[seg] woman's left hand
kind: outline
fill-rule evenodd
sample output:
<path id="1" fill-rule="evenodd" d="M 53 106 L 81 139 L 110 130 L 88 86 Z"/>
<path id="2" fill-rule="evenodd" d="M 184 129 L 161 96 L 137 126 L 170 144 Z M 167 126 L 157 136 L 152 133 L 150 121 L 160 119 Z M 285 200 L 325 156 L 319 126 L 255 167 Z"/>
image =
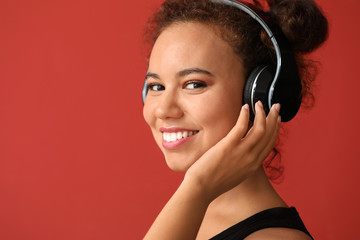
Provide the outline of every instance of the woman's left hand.
<path id="1" fill-rule="evenodd" d="M 261 167 L 263 162 L 272 150 L 277 140 L 281 120 L 279 115 L 280 105 L 276 104 L 273 105 L 267 117 L 266 116 L 260 101 L 255 104 L 256 114 L 252 128 L 248 131 L 249 108 L 246 104 L 242 108 L 237 123 L 227 135 L 209 150 L 190 167 L 186 174 L 184 181 L 190 181 L 192 185 L 197 185 L 204 194 L 208 197 L 210 202 L 218 196 L 236 186 Z"/>

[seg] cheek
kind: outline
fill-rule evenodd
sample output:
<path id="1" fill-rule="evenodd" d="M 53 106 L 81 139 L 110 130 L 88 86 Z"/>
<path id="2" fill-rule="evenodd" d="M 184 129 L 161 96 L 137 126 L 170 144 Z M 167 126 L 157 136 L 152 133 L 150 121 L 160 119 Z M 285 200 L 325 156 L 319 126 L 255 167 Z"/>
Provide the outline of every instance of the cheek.
<path id="1" fill-rule="evenodd" d="M 239 112 L 237 109 L 230 106 L 225 106 L 220 104 L 216 107 L 208 110 L 208 115 L 203 117 L 203 120 L 204 126 L 208 132 L 210 134 L 215 136 L 216 135 L 222 138 L 223 137 L 230 131 L 235 124 L 238 118 Z"/>
<path id="2" fill-rule="evenodd" d="M 229 95 L 224 95 L 224 96 L 208 98 L 201 106 L 196 108 L 197 116 L 196 122 L 200 123 L 204 131 L 205 141 L 206 139 L 206 145 L 210 146 L 215 144 L 228 134 L 235 124 L 238 118 L 240 112 L 241 106 L 241 98 L 230 98 Z"/>
<path id="3" fill-rule="evenodd" d="M 216 124 L 217 120 L 224 123 L 227 122 L 233 126 L 236 122 L 239 115 L 242 103 L 241 99 L 242 95 L 239 91 L 232 91 L 228 89 L 221 89 L 215 94 L 210 95 L 205 99 L 201 105 L 201 109 L 199 109 L 201 117 L 203 122 L 207 124 Z"/>

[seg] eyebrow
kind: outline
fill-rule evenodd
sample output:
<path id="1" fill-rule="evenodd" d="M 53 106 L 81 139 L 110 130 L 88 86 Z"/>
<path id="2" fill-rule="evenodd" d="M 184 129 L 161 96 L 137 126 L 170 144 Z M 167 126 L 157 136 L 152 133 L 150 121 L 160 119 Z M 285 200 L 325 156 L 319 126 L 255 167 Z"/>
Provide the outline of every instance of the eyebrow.
<path id="1" fill-rule="evenodd" d="M 148 79 L 146 78 L 150 77 L 157 79 L 160 79 L 160 76 L 157 74 L 149 72 L 148 71 L 145 78 Z"/>
<path id="2" fill-rule="evenodd" d="M 198 68 L 190 68 L 179 71 L 176 75 L 178 77 L 184 77 L 193 73 L 200 73 L 205 74 L 212 77 L 215 76 L 212 73 L 206 70 Z M 149 76 L 150 77 L 157 79 L 160 79 L 160 76 L 158 74 L 149 72 L 146 75 L 146 80 Z"/>
<path id="3" fill-rule="evenodd" d="M 176 74 L 179 77 L 183 77 L 193 73 L 200 73 L 208 75 L 213 77 L 214 75 L 208 71 L 203 69 L 197 68 L 188 68 L 190 69 L 185 69 L 181 71 Z"/>

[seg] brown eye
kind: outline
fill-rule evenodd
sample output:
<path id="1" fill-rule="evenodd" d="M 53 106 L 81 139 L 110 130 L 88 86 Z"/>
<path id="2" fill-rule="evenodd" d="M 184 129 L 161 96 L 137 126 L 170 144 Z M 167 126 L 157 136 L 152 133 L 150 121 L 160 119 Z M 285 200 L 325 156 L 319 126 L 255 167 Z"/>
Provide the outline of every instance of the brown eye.
<path id="1" fill-rule="evenodd" d="M 149 84 L 148 87 L 150 91 L 161 91 L 165 90 L 165 87 L 163 85 L 159 84 Z"/>
<path id="2" fill-rule="evenodd" d="M 188 81 L 190 82 L 186 82 L 184 88 L 189 89 L 195 89 L 204 87 L 207 85 L 203 82 L 199 81 Z"/>

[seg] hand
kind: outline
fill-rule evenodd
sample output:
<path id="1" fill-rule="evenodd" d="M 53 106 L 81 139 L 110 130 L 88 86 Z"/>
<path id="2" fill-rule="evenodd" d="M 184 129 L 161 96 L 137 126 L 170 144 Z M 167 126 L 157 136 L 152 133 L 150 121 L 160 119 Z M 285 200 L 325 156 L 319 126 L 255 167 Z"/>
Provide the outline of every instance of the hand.
<path id="1" fill-rule="evenodd" d="M 280 104 L 273 105 L 267 117 L 266 116 L 260 101 L 255 104 L 256 114 L 252 128 L 247 132 L 248 128 L 249 110 L 248 105 L 244 105 L 241 110 L 237 123 L 230 132 L 226 136 L 210 149 L 190 167 L 185 176 L 184 181 L 191 181 L 191 184 L 195 184 L 200 187 L 204 195 L 211 201 L 223 193 L 235 187 L 243 181 L 262 166 L 262 163 L 272 150 L 276 142 L 278 135 L 281 121 L 279 116 Z"/>

